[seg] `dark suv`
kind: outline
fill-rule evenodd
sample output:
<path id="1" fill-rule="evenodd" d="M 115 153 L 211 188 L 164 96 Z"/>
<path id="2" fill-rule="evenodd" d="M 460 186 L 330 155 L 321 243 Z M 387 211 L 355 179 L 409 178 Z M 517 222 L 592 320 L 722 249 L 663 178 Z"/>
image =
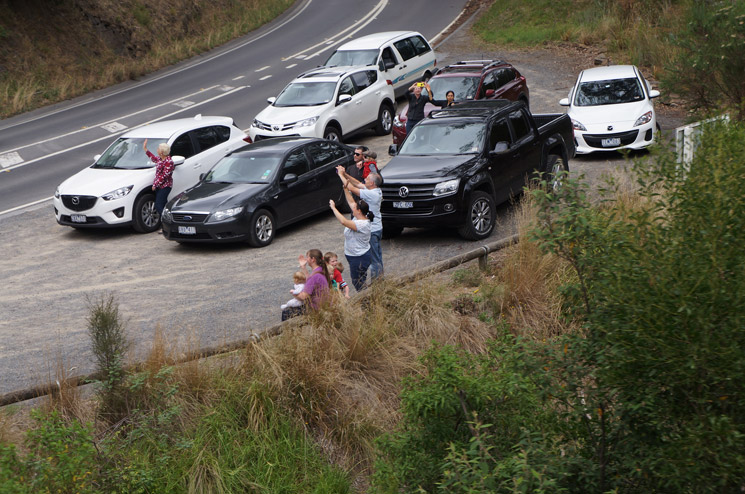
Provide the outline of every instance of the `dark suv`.
<path id="1" fill-rule="evenodd" d="M 529 103 L 529 90 L 525 78 L 509 63 L 498 60 L 467 60 L 446 66 L 438 70 L 429 81 L 435 100 L 445 100 L 447 92 L 451 90 L 455 93 L 455 101 L 459 102 L 488 99 L 506 99 L 512 101 L 523 101 L 527 107 Z M 393 144 L 401 144 L 406 136 L 406 125 L 408 106 L 406 104 L 394 121 L 393 134 Z M 425 107 L 425 115 L 437 107 L 429 103 Z M 426 89 L 422 93 L 426 95 Z"/>

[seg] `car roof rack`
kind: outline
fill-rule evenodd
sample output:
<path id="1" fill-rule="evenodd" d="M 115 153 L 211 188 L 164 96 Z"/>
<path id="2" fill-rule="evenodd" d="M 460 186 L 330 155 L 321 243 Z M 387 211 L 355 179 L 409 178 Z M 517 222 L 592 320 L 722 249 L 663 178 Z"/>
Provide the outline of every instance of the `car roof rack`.
<path id="1" fill-rule="evenodd" d="M 480 72 L 482 73 L 495 66 L 505 64 L 506 62 L 499 60 L 463 60 L 446 66 L 438 70 L 436 73 L 459 72 Z"/>
<path id="2" fill-rule="evenodd" d="M 462 102 L 446 108 L 433 110 L 428 115 L 433 118 L 438 118 L 456 116 L 487 116 L 493 114 L 495 111 L 512 104 L 512 101 L 502 99 L 482 100 Z"/>

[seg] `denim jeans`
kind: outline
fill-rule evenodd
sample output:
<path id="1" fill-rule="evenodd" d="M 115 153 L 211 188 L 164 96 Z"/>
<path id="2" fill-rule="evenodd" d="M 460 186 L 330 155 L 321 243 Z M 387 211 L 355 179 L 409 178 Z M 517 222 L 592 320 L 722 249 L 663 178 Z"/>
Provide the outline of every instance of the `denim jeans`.
<path id="1" fill-rule="evenodd" d="M 372 280 L 376 279 L 383 276 L 383 261 L 381 245 L 382 230 L 383 229 L 371 232 L 370 244 L 371 264 L 371 268 L 370 273 Z"/>
<path id="2" fill-rule="evenodd" d="M 367 271 L 371 262 L 371 254 L 369 249 L 366 253 L 360 256 L 352 256 L 346 255 L 346 258 L 349 265 L 352 284 L 358 292 L 364 289 L 367 276 Z"/>
<path id="3" fill-rule="evenodd" d="M 155 208 L 159 215 L 162 214 L 164 208 L 166 204 L 168 199 L 168 195 L 169 195 L 172 189 L 171 187 L 162 188 L 156 189 L 155 194 Z"/>

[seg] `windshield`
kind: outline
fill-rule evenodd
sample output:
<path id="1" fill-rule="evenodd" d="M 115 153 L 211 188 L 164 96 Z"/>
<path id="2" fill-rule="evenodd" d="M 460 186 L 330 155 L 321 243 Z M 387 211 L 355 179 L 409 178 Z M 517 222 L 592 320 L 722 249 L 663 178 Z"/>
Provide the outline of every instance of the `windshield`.
<path id="1" fill-rule="evenodd" d="M 105 151 L 92 167 L 97 168 L 128 169 L 141 169 L 154 167 L 155 163 L 147 156 L 143 148 L 144 138 L 119 138 Z M 153 154 L 157 154 L 159 144 L 167 142 L 167 139 L 150 138 L 148 141 L 148 148 Z"/>
<path id="2" fill-rule="evenodd" d="M 479 81 L 479 77 L 463 76 L 465 77 L 444 77 L 434 78 L 429 81 L 430 86 L 432 90 L 434 98 L 438 100 L 445 100 L 447 91 L 453 90 L 455 101 L 462 101 L 474 99 Z M 426 90 L 423 90 L 423 94 L 426 94 Z"/>
<path id="3" fill-rule="evenodd" d="M 274 104 L 275 107 L 304 106 L 313 106 L 322 105 L 328 103 L 333 99 L 336 83 L 334 82 L 295 82 L 288 85 L 277 98 Z"/>
<path id="4" fill-rule="evenodd" d="M 486 123 L 482 122 L 463 122 L 449 123 L 439 122 L 434 124 L 416 125 L 404 142 L 398 154 L 403 155 L 439 155 L 462 154 L 474 154 L 480 152 L 486 133 Z"/>
<path id="5" fill-rule="evenodd" d="M 336 50 L 324 64 L 326 66 L 360 66 L 373 65 L 377 63 L 378 50 L 346 50 L 342 51 Z"/>
<path id="6" fill-rule="evenodd" d="M 250 153 L 243 153 L 224 157 L 205 177 L 204 181 L 208 183 L 269 183 L 280 163 L 281 157 L 274 154 Z"/>
<path id="7" fill-rule="evenodd" d="M 578 89 L 575 101 L 575 106 L 587 106 L 604 105 L 626 103 L 644 100 L 644 95 L 638 78 L 627 78 L 625 79 L 619 79 L 587 82 L 581 83 Z"/>

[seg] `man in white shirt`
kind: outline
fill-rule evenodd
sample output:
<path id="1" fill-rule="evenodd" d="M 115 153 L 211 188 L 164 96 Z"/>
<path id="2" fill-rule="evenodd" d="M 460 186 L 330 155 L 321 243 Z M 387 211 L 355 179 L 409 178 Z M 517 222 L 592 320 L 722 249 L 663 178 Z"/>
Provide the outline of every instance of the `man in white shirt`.
<path id="1" fill-rule="evenodd" d="M 371 173 L 365 178 L 363 183 L 346 173 L 346 171 L 343 166 L 338 166 L 337 170 L 346 188 L 355 195 L 361 198 L 369 205 L 369 209 L 374 215 L 371 227 L 371 234 L 370 243 L 372 260 L 371 265 L 371 277 L 373 280 L 383 276 L 383 262 L 381 245 L 382 233 L 382 216 L 380 211 L 382 200 L 382 191 L 380 187 L 382 184 L 382 179 L 380 175 L 376 173 Z"/>

